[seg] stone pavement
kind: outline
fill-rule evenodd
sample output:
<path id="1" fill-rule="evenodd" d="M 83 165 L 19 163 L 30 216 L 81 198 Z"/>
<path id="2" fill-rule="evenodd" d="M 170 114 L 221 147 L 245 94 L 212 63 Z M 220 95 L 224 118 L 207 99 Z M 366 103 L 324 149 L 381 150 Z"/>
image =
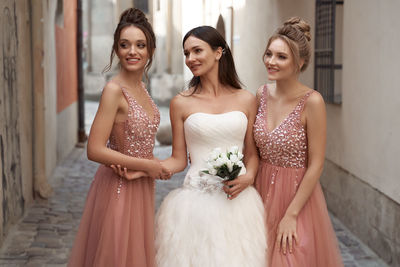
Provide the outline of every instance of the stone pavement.
<path id="1" fill-rule="evenodd" d="M 85 149 L 76 148 L 71 153 L 56 169 L 52 178 L 52 183 L 54 190 L 54 194 L 49 200 L 38 200 L 26 210 L 25 215 L 17 224 L 13 226 L 7 234 L 7 238 L 0 249 L 0 266 L 7 267 L 25 266 L 30 267 L 47 267 L 66 266 L 69 252 L 78 227 L 87 192 L 98 164 L 88 161 L 86 157 Z M 382 267 L 387 266 L 370 250 L 349 232 L 336 218 L 332 218 L 346 267 Z M 157 181 L 156 200 L 157 209 L 166 194 L 171 190 L 180 186 L 184 177 L 184 172 L 173 176 L 170 181 Z M 158 146 L 155 150 L 155 155 L 160 158 L 165 158 L 170 155 L 171 147 L 162 147 Z"/>

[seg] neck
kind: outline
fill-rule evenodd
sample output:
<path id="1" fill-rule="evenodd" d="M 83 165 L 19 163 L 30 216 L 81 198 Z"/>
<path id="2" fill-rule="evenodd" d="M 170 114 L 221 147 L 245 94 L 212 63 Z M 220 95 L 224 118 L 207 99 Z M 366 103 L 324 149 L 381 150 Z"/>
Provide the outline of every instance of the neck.
<path id="1" fill-rule="evenodd" d="M 297 77 L 291 77 L 293 78 L 282 80 L 277 80 L 276 83 L 276 94 L 279 95 L 290 95 L 294 93 L 299 88 L 301 84 L 298 80 Z"/>
<path id="2" fill-rule="evenodd" d="M 200 76 L 201 86 L 201 90 L 207 94 L 211 94 L 215 96 L 221 95 L 221 91 L 225 88 L 224 87 L 219 81 L 218 72 L 218 64 L 216 64 L 216 67 L 206 74 L 202 76 Z"/>
<path id="3" fill-rule="evenodd" d="M 119 74 L 117 75 L 118 79 L 119 79 L 130 88 L 135 88 L 141 84 L 142 79 L 143 75 L 143 71 L 131 72 L 121 68 Z"/>

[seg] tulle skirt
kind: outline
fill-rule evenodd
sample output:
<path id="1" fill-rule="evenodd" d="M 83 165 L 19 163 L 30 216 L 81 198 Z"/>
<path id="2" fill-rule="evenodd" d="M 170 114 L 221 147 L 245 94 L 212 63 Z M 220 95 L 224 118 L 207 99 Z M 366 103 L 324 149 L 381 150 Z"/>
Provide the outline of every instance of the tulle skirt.
<path id="1" fill-rule="evenodd" d="M 149 178 L 143 178 L 131 181 L 123 180 L 121 185 L 118 176 L 114 174 L 111 168 L 101 165 L 97 172 L 89 190 L 84 211 L 68 264 L 69 267 L 155 267 L 154 232 L 154 180 Z"/>
<path id="2" fill-rule="evenodd" d="M 158 267 L 266 267 L 266 249 L 264 208 L 260 196 L 252 186 L 246 189 L 235 199 L 229 200 L 223 191 L 205 192 L 191 188 L 183 187 L 170 192 L 164 200 L 156 216 L 156 261 Z"/>
<path id="3" fill-rule="evenodd" d="M 339 267 L 343 265 L 336 237 L 328 213 L 324 196 L 320 184 L 318 183 L 309 199 L 298 216 L 297 221 L 297 232 L 299 239 L 299 244 L 295 245 L 293 253 L 288 253 L 284 255 L 275 244 L 277 228 L 280 221 L 284 215 L 287 208 L 293 199 L 302 180 L 306 170 L 305 168 L 297 169 L 280 167 L 271 165 L 264 161 L 260 161 L 258 173 L 256 178 L 255 185 L 263 200 L 267 217 L 266 223 L 267 229 L 268 257 L 268 266 L 273 267 Z"/>

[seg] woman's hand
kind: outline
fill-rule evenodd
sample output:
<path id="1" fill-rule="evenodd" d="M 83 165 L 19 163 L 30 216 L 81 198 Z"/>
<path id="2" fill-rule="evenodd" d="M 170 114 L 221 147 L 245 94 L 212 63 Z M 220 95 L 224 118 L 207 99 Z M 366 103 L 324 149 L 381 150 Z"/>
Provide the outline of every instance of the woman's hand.
<path id="1" fill-rule="evenodd" d="M 250 185 L 252 185 L 254 181 L 254 177 L 248 174 L 244 174 L 239 176 L 235 179 L 230 181 L 225 181 L 224 184 L 225 184 L 224 189 L 225 193 L 227 194 L 229 199 L 233 199 L 237 197 L 240 193 Z"/>
<path id="2" fill-rule="evenodd" d="M 118 166 L 113 165 L 109 166 L 113 169 L 114 173 L 115 173 L 121 177 L 122 177 L 128 180 L 132 180 L 144 177 L 149 177 L 149 176 L 146 172 L 140 171 L 135 171 L 127 170 L 127 168 L 126 167 L 122 168 L 121 165 L 116 165 Z"/>
<path id="3" fill-rule="evenodd" d="M 149 171 L 135 171 L 129 170 L 125 167 L 123 167 L 120 165 L 112 165 L 110 166 L 116 174 L 128 180 L 131 180 L 143 177 L 152 177 L 152 178 L 165 180 L 171 178 L 172 174 L 169 170 L 162 166 L 158 159 L 151 159 L 148 167 Z"/>
<path id="4" fill-rule="evenodd" d="M 155 158 L 151 160 L 149 167 L 147 171 L 147 172 L 151 178 L 165 180 L 169 179 L 172 175 L 171 171 L 170 171 L 165 167 L 162 165 L 160 161 L 156 158 Z"/>
<path id="5" fill-rule="evenodd" d="M 288 215 L 286 214 L 282 219 L 279 224 L 277 230 L 277 234 L 276 245 L 285 255 L 287 252 L 287 247 L 289 247 L 289 253 L 292 253 L 294 245 L 293 242 L 299 243 L 297 232 L 297 218 L 296 216 Z"/>

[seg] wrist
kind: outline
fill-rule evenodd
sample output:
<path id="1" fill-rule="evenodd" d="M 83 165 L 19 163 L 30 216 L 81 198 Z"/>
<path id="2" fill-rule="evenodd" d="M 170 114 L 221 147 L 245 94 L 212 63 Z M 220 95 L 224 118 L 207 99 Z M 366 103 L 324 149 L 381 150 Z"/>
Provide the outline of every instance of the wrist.
<path id="1" fill-rule="evenodd" d="M 152 159 L 148 159 L 147 162 L 148 163 L 143 166 L 145 166 L 144 171 L 146 171 L 146 172 L 154 170 L 157 166 L 156 164 L 159 163 L 156 160 Z"/>
<path id="2" fill-rule="evenodd" d="M 285 214 L 285 216 L 289 217 L 294 218 L 296 219 L 298 216 L 298 212 L 291 210 L 288 209 Z"/>

